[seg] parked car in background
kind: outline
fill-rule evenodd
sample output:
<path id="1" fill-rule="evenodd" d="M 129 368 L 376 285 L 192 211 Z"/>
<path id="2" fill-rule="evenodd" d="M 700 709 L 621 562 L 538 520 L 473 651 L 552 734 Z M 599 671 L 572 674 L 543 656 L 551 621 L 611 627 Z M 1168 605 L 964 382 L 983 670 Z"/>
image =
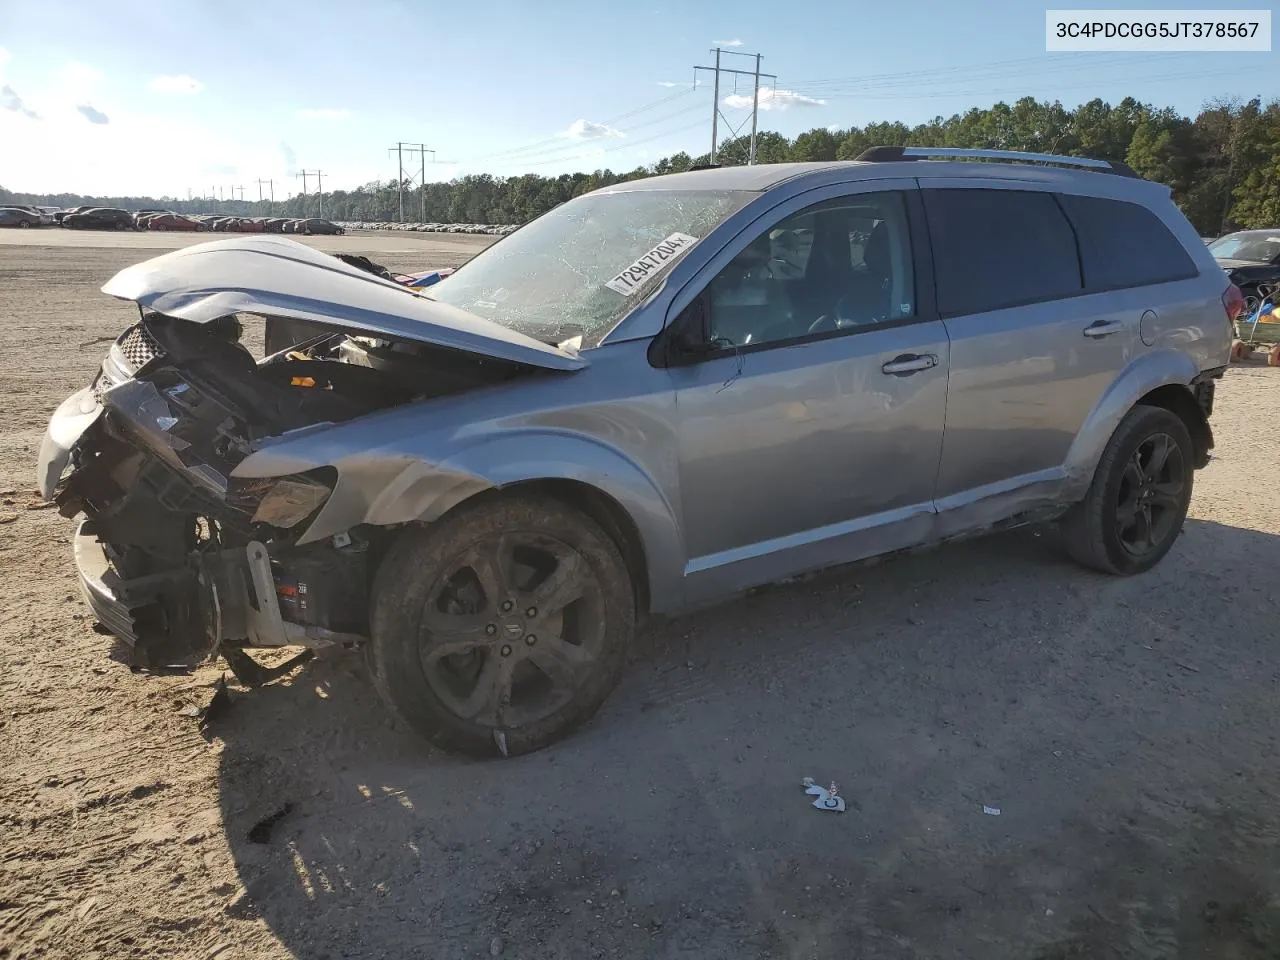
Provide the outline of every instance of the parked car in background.
<path id="1" fill-rule="evenodd" d="M 55 222 L 61 224 L 67 216 L 86 212 L 94 208 L 90 205 L 82 205 L 72 208 L 58 211 L 54 213 Z"/>
<path id="2" fill-rule="evenodd" d="M 37 218 L 38 225 L 50 225 L 55 223 L 52 213 L 48 212 L 44 209 L 35 205 L 14 203 L 3 205 L 11 208 L 28 212 Z"/>
<path id="3" fill-rule="evenodd" d="M 173 212 L 159 209 L 146 209 L 133 212 L 134 225 L 137 229 L 146 229 L 147 222 L 151 217 L 162 214 L 169 214 Z"/>
<path id="4" fill-rule="evenodd" d="M 295 232 L 299 233 L 321 235 L 341 235 L 345 232 L 342 228 L 323 218 L 309 218 L 301 221 Z"/>
<path id="5" fill-rule="evenodd" d="M 262 233 L 266 232 L 266 226 L 261 220 L 250 218 L 240 218 L 236 223 L 234 228 L 235 232 L 248 233 Z"/>
<path id="6" fill-rule="evenodd" d="M 62 219 L 62 226 L 74 229 L 129 230 L 135 229 L 132 214 L 126 210 L 115 208 L 92 208 L 80 213 L 69 214 Z"/>
<path id="7" fill-rule="evenodd" d="M 1275 286 L 1280 280 L 1280 228 L 1241 231 L 1225 235 L 1209 244 L 1208 248 L 1232 281 L 1240 287 L 1246 298 L 1257 298 L 1259 285 Z"/>
<path id="8" fill-rule="evenodd" d="M 29 228 L 44 225 L 40 215 L 26 208 L 5 206 L 0 208 L 0 227 Z"/>
<path id="9" fill-rule="evenodd" d="M 287 218 L 269 217 L 264 222 L 267 232 L 274 233 L 282 233 L 284 224 L 287 222 Z"/>
<path id="10" fill-rule="evenodd" d="M 203 223 L 191 217 L 175 213 L 157 213 L 145 218 L 145 229 L 156 231 L 208 232 L 209 227 Z"/>
<path id="11" fill-rule="evenodd" d="M 281 233 L 291 234 L 301 232 L 300 228 L 302 221 L 295 219 L 289 219 L 284 221 L 281 228 Z"/>
<path id="12" fill-rule="evenodd" d="M 527 753 L 556 741 L 594 714 L 621 676 L 640 617 L 691 609 L 806 572 L 1019 525 L 1057 521 L 1068 554 L 1093 570 L 1126 577 L 1152 569 L 1179 540 L 1197 471 L 1210 461 L 1215 380 L 1225 373 L 1241 297 L 1161 184 L 1144 181 L 1122 163 L 1001 151 L 895 147 L 870 150 L 857 162 L 731 166 L 621 183 L 562 203 L 420 293 L 304 245 L 251 236 L 179 250 L 120 272 L 103 291 L 138 304 L 142 317 L 111 348 L 96 379 L 58 408 L 40 451 L 36 486 L 67 518 L 85 514 L 73 551 L 85 596 L 97 619 L 131 645 L 140 667 L 188 663 L 257 646 L 363 644 L 374 688 L 408 725 L 443 748 L 482 755 Z M 322 324 L 325 333 L 258 363 L 240 341 L 239 312 Z"/>

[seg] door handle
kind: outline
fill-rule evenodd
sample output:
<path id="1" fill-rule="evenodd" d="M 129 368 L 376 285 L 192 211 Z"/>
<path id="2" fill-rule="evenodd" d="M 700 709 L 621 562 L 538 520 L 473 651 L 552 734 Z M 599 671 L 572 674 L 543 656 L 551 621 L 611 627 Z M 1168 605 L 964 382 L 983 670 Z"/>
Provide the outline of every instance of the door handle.
<path id="1" fill-rule="evenodd" d="M 906 375 L 932 368 L 938 365 L 938 359 L 936 355 L 928 354 L 919 355 L 915 354 L 903 354 L 882 365 L 882 372 L 887 375 Z"/>
<path id="2" fill-rule="evenodd" d="M 1125 329 L 1125 325 L 1118 321 L 1097 321 L 1084 329 L 1083 334 L 1087 337 L 1095 339 L 1104 337 L 1118 333 Z"/>

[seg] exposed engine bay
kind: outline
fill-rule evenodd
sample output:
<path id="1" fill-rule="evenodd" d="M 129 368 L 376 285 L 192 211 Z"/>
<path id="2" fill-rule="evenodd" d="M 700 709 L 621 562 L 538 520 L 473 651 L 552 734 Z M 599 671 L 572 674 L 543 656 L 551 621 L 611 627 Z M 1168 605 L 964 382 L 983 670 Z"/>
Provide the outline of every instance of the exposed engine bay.
<path id="1" fill-rule="evenodd" d="M 327 467 L 288 477 L 242 479 L 231 476 L 237 465 L 266 442 L 291 431 L 351 420 L 377 411 L 509 380 L 530 370 L 523 364 L 420 342 L 379 338 L 308 323 L 308 338 L 275 352 L 258 360 L 242 342 L 243 326 L 235 315 L 200 324 L 144 311 L 142 319 L 114 342 L 90 391 L 79 400 L 87 417 L 101 411 L 74 444 L 53 495 L 63 516 L 86 515 L 75 544 L 86 597 L 101 622 L 132 644 L 134 665 L 147 668 L 193 664 L 215 653 L 292 643 L 314 646 L 357 643 L 367 634 L 367 585 L 388 530 L 365 526 L 301 547 L 296 542 L 332 492 L 337 472 Z"/>

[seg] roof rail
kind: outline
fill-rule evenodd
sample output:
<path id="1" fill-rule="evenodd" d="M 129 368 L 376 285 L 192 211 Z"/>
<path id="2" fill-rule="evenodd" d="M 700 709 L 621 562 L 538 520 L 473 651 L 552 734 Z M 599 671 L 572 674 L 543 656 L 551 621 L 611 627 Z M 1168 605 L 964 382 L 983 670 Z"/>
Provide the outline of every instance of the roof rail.
<path id="1" fill-rule="evenodd" d="M 1008 150 L 954 148 L 878 146 L 870 148 L 857 157 L 858 162 L 883 162 L 906 161 L 934 158 L 943 159 L 981 159 L 1004 160 L 1026 163 L 1039 163 L 1082 168 L 1129 177 L 1139 178 L 1137 173 L 1126 163 L 1089 158 Z"/>

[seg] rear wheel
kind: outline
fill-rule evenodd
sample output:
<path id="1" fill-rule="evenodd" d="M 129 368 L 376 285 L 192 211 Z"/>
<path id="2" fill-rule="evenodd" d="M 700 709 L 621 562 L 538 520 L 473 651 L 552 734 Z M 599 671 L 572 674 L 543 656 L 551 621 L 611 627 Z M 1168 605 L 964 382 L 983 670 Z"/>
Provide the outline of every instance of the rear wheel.
<path id="1" fill-rule="evenodd" d="M 18 224 L 19 228 L 25 229 L 30 228 L 31 222 L 27 220 L 20 220 Z"/>
<path id="2" fill-rule="evenodd" d="M 1126 415 L 1109 442 L 1101 458 L 1088 494 L 1065 515 L 1061 522 L 1066 550 L 1081 564 L 1110 574 L 1131 575 L 1149 570 L 1170 550 L 1183 525 L 1191 498 L 1194 478 L 1192 441 L 1183 420 L 1164 408 L 1139 405 Z"/>
<path id="3" fill-rule="evenodd" d="M 367 655 L 376 687 L 393 711 L 418 732 L 442 748 L 477 756 L 518 755 L 550 745 L 592 716 L 619 680 L 635 627 L 635 592 L 618 546 L 593 520 L 556 500 L 519 494 L 485 499 L 428 527 L 408 532 L 388 551 L 375 580 L 371 605 L 371 639 Z"/>

